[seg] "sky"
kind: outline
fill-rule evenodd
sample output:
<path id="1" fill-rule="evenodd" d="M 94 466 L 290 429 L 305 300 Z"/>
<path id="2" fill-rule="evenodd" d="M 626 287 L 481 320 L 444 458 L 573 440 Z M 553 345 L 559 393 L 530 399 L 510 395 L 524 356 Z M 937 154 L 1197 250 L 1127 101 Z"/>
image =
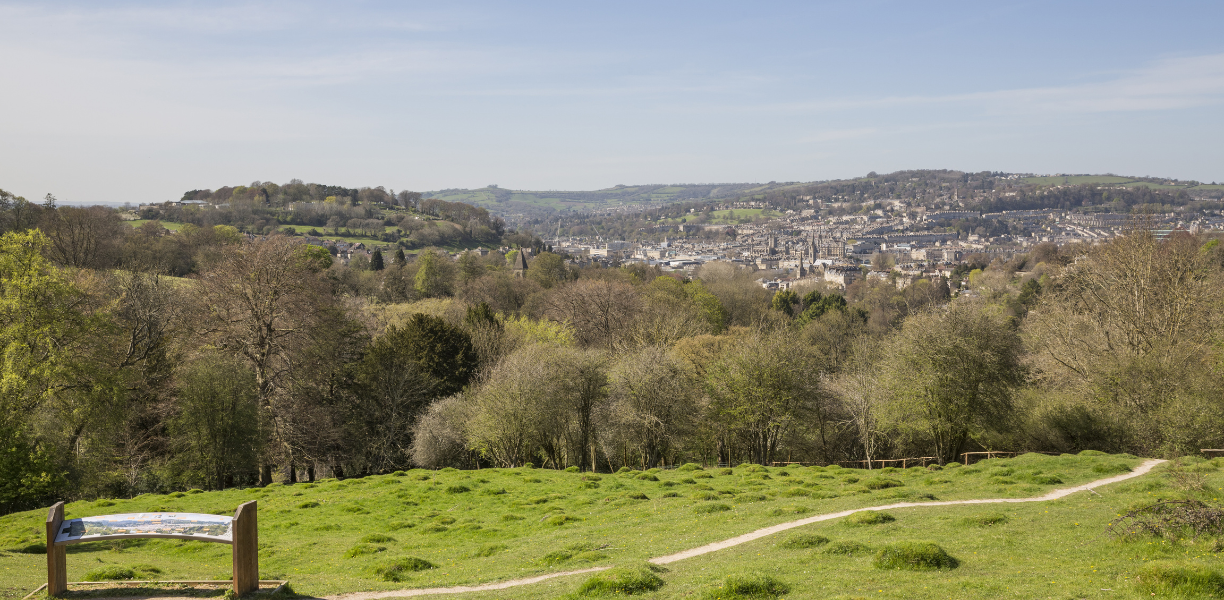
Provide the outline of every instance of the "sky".
<path id="1" fill-rule="evenodd" d="M 422 191 L 492 185 L 515 189 L 598 189 L 618 184 L 813 181 L 920 168 L 1046 173 L 1114 173 L 1224 182 L 1224 2 L 884 2 L 657 2 L 9 2 L 0 0 L 0 187 L 33 200 L 52 192 L 62 203 L 155 202 L 179 198 L 186 190 L 287 180 Z"/>

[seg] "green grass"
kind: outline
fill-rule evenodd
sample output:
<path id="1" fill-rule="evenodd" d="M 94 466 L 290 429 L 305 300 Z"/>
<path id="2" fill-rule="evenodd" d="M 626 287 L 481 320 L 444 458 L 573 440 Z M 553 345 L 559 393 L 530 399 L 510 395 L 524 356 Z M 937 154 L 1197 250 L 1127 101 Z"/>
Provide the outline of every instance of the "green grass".
<path id="1" fill-rule="evenodd" d="M 165 221 L 160 221 L 161 226 L 167 230 L 176 231 L 180 230 L 184 225 L 184 223 Z M 150 222 L 151 220 L 137 219 L 139 220 L 124 221 L 134 228 L 139 227 L 144 224 Z"/>
<path id="2" fill-rule="evenodd" d="M 230 514 L 242 501 L 259 500 L 261 577 L 290 579 L 299 594 L 324 595 L 353 591 L 477 584 L 597 566 L 625 566 L 810 515 L 935 497 L 941 500 L 1037 496 L 1057 487 L 1029 482 L 1024 477 L 1055 474 L 1069 486 L 1101 478 L 1097 465 L 1136 465 L 1140 460 L 1125 456 L 1045 456 L 1032 454 L 932 472 L 916 468 L 883 474 L 903 485 L 877 490 L 862 485 L 880 474 L 850 469 L 737 467 L 729 471 L 659 471 L 657 482 L 639 479 L 636 471 L 601 476 L 598 489 L 584 488 L 586 474 L 534 469 L 411 471 L 400 477 L 390 475 L 253 489 L 69 503 L 66 517 L 160 510 Z M 1002 589 L 1023 590 L 1017 597 L 1043 597 L 1058 588 L 1040 579 L 1124 589 L 1140 558 L 1174 558 L 1216 565 L 1219 557 L 1201 545 L 1121 544 L 1104 536 L 1104 524 L 1127 506 L 1169 491 L 1158 474 L 1049 503 L 890 509 L 894 521 L 848 528 L 840 518 L 666 566 L 665 585 L 648 597 L 668 598 L 701 595 L 725 583 L 728 575 L 761 572 L 794 587 L 793 598 L 866 594 L 866 582 L 897 597 L 994 597 Z M 171 539 L 78 544 L 68 548 L 69 579 L 98 568 L 152 565 L 162 571 L 158 579 L 207 579 L 229 577 L 229 546 Z M 0 597 L 19 598 L 43 581 L 45 557 L 17 551 L 42 539 L 44 509 L 0 517 Z M 933 541 L 962 562 L 956 571 L 908 572 L 875 570 L 871 552 L 844 552 L 847 546 L 866 545 L 874 551 L 902 541 Z M 470 598 L 541 598 L 573 594 L 585 578 L 580 575 Z M 778 546 L 797 533 L 821 536 L 832 541 L 794 549 Z M 1007 516 L 985 527 L 965 526 L 985 509 Z M 1214 489 L 1224 484 L 1213 460 L 1205 474 Z M 820 497 L 784 495 L 795 487 L 821 492 Z M 414 560 L 429 562 L 434 568 L 394 567 Z M 689 497 L 697 491 L 718 494 L 716 502 Z M 727 510 L 697 512 L 698 506 L 725 505 Z M 448 494 L 447 489 L 461 486 L 472 491 Z"/>

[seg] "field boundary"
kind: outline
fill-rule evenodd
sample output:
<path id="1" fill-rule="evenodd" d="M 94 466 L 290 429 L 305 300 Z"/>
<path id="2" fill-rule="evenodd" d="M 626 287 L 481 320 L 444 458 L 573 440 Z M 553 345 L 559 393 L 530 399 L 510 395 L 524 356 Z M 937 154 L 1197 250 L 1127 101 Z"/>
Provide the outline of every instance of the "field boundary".
<path id="1" fill-rule="evenodd" d="M 1160 459 L 1148 459 L 1130 472 L 1072 487 L 1053 490 L 1041 496 L 1029 498 L 1007 498 L 917 502 L 903 502 L 886 505 L 853 509 L 809 517 L 760 529 L 738 536 L 669 555 L 647 559 L 650 564 L 663 565 L 729 548 L 795 528 L 823 521 L 841 518 L 859 512 L 935 506 L 1042 502 L 1060 499 L 1075 493 L 1145 475 L 1157 465 L 1168 461 Z M 371 592 L 354 592 L 324 597 L 328 600 L 369 600 L 498 590 L 536 583 L 553 578 L 603 571 L 612 567 L 595 567 L 586 569 L 548 574 L 529 578 L 510 580 L 482 585 L 411 589 Z"/>

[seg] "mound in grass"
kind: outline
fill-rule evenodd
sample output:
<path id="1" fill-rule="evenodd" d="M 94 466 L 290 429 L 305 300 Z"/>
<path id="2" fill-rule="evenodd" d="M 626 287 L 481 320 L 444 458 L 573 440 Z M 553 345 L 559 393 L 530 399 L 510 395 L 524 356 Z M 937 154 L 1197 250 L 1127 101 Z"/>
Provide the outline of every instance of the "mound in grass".
<path id="1" fill-rule="evenodd" d="M 373 569 L 374 575 L 384 581 L 393 582 L 401 582 L 411 573 L 435 568 L 435 565 L 423 559 L 412 557 L 403 557 L 384 562 Z"/>
<path id="2" fill-rule="evenodd" d="M 1107 456 L 1108 454 L 1104 452 L 1095 450 L 1085 450 L 1078 453 L 1079 456 Z"/>
<path id="3" fill-rule="evenodd" d="M 712 503 L 710 504 L 706 504 L 700 505 L 694 508 L 694 512 L 701 513 L 713 513 L 729 511 L 732 509 L 729 505 L 721 503 Z"/>
<path id="4" fill-rule="evenodd" d="M 459 484 L 446 487 L 445 491 L 446 493 L 455 494 L 470 492 L 470 488 L 464 485 L 457 485 Z"/>
<path id="5" fill-rule="evenodd" d="M 895 517 L 887 513 L 871 510 L 866 510 L 851 514 L 845 518 L 843 522 L 847 525 L 854 526 L 865 526 L 881 524 L 895 521 Z"/>
<path id="6" fill-rule="evenodd" d="M 824 548 L 823 552 L 827 554 L 840 555 L 856 555 L 868 553 L 872 548 L 862 543 L 854 541 L 840 540 L 841 541 L 831 542 Z"/>
<path id="7" fill-rule="evenodd" d="M 353 558 L 370 554 L 373 554 L 385 551 L 387 547 L 364 543 L 360 543 L 355 545 L 345 552 L 344 557 L 347 558 Z"/>
<path id="8" fill-rule="evenodd" d="M 716 588 L 708 590 L 702 595 L 705 600 L 732 600 L 765 599 L 778 598 L 790 592 L 791 587 L 787 584 L 770 575 L 758 572 L 748 574 L 728 576 L 722 585 Z"/>
<path id="9" fill-rule="evenodd" d="M 657 590 L 663 586 L 664 582 L 655 572 L 663 569 L 652 565 L 640 565 L 636 566 L 613 568 L 595 575 L 584 582 L 577 590 L 578 595 L 587 597 L 621 595 L 633 595 L 645 593 Z"/>
<path id="10" fill-rule="evenodd" d="M 687 463 L 677 468 L 677 470 L 682 472 L 687 471 L 699 471 L 704 469 L 701 466 L 695 463 Z"/>
<path id="11" fill-rule="evenodd" d="M 959 566 L 959 561 L 946 553 L 944 549 L 932 542 L 898 542 L 883 547 L 877 554 L 873 563 L 877 569 L 933 570 L 953 569 Z"/>
<path id="12" fill-rule="evenodd" d="M 1205 566 L 1179 564 L 1170 562 L 1158 561 L 1147 564 L 1135 574 L 1134 585 L 1144 593 L 1160 597 L 1215 598 L 1224 596 L 1224 576 Z"/>
<path id="13" fill-rule="evenodd" d="M 472 552 L 471 557 L 488 557 L 508 548 L 505 544 L 493 543 L 489 544 L 486 544 Z"/>
<path id="14" fill-rule="evenodd" d="M 83 581 L 95 582 L 106 581 L 126 581 L 142 579 L 150 579 L 162 573 L 161 569 L 150 565 L 137 565 L 129 567 L 124 567 L 112 565 L 90 570 L 84 576 Z"/>
<path id="15" fill-rule="evenodd" d="M 875 478 L 864 481 L 863 485 L 869 489 L 875 490 L 879 490 L 903 486 L 904 484 L 894 479 L 884 478 Z"/>
<path id="16" fill-rule="evenodd" d="M 1128 472 L 1132 471 L 1131 467 L 1123 463 L 1117 462 L 1110 463 L 1103 463 L 1092 466 L 1092 471 L 1096 473 L 1107 474 L 1112 474 Z"/>
<path id="17" fill-rule="evenodd" d="M 360 542 L 365 543 L 375 544 L 391 542 L 397 541 L 393 538 L 384 534 L 374 533 L 365 536 L 360 539 Z"/>
<path id="18" fill-rule="evenodd" d="M 815 534 L 801 534 L 792 535 L 778 545 L 787 549 L 804 549 L 815 548 L 827 544 L 830 540 L 826 537 Z"/>
<path id="19" fill-rule="evenodd" d="M 986 527 L 1003 524 L 1008 522 L 1008 517 L 1004 514 L 996 512 L 991 512 L 987 513 L 979 513 L 967 516 L 957 521 L 959 525 L 974 527 Z"/>

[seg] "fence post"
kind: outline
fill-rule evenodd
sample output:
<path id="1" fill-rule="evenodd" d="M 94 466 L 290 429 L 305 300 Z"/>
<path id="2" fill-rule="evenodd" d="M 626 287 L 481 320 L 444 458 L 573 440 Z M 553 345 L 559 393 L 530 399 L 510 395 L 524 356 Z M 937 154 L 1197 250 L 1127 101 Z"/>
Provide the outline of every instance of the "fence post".
<path id="1" fill-rule="evenodd" d="M 47 595 L 56 596 L 67 592 L 66 553 L 66 546 L 54 544 L 64 520 L 64 502 L 56 502 L 50 509 L 46 522 L 47 580 Z"/>
<path id="2" fill-rule="evenodd" d="M 258 546 L 257 501 L 249 501 L 239 506 L 235 513 L 232 525 L 233 589 L 236 594 L 241 595 L 255 591 L 259 588 Z"/>

